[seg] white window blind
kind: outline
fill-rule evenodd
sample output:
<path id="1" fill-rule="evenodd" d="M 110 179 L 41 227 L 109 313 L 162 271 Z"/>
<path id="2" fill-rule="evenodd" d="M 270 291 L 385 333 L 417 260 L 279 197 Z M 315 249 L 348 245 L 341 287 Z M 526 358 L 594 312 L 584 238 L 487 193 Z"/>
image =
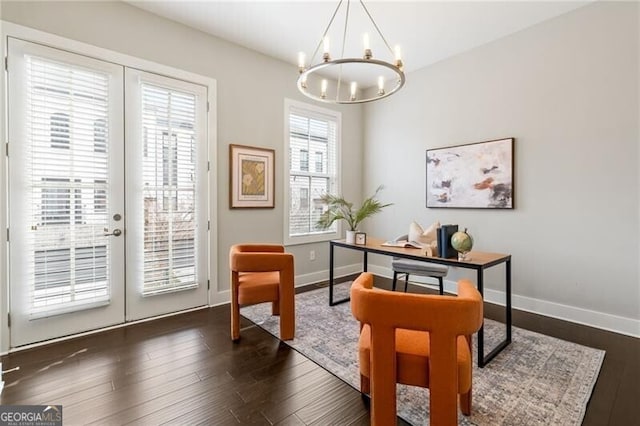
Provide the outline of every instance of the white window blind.
<path id="1" fill-rule="evenodd" d="M 142 113 L 143 161 L 142 169 L 144 205 L 144 282 L 142 288 L 143 295 L 151 295 L 193 288 L 198 286 L 196 271 L 196 166 L 195 150 L 196 130 L 196 95 L 146 83 L 141 84 Z"/>
<path id="2" fill-rule="evenodd" d="M 108 135 L 108 75 L 97 71 L 33 56 L 26 56 L 26 106 L 24 124 L 27 136 L 25 181 L 29 210 L 30 231 L 26 235 L 25 263 L 28 268 L 30 311 L 31 317 L 40 317 L 92 307 L 109 302 L 110 292 L 107 264 L 110 254 L 108 239 L 102 235 L 108 224 L 108 208 L 107 190 L 109 158 L 106 142 Z"/>
<path id="3" fill-rule="evenodd" d="M 288 222 L 288 238 L 328 234 L 337 232 L 337 223 L 327 230 L 319 229 L 316 224 L 320 216 L 326 209 L 326 205 L 319 199 L 325 193 L 336 193 L 338 189 L 337 172 L 338 116 L 325 113 L 321 113 L 314 109 L 307 109 L 296 106 L 290 106 L 288 113 L 288 151 L 289 155 L 288 186 L 289 197 Z M 310 151 L 314 156 L 311 166 L 309 156 Z"/>

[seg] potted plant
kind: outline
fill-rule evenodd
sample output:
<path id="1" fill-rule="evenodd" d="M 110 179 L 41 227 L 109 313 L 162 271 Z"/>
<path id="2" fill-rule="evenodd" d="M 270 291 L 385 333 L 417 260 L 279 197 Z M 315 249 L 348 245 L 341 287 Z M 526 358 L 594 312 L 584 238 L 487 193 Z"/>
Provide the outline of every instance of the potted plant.
<path id="1" fill-rule="evenodd" d="M 343 197 L 326 193 L 320 198 L 329 208 L 322 213 L 317 223 L 320 228 L 325 229 L 329 228 L 336 220 L 344 220 L 348 227 L 346 237 L 347 243 L 355 243 L 355 234 L 358 229 L 359 224 L 365 219 L 379 212 L 385 207 L 392 205 L 392 203 L 383 204 L 375 198 L 383 188 L 382 184 L 376 190 L 373 195 L 365 199 L 360 207 L 355 210 L 353 203 L 347 201 Z"/>

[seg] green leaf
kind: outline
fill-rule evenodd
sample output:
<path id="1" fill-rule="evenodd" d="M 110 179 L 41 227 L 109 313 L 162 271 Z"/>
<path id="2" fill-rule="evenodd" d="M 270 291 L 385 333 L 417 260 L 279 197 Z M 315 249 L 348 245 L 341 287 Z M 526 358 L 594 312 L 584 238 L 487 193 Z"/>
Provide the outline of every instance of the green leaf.
<path id="1" fill-rule="evenodd" d="M 385 207 L 392 205 L 392 203 L 384 204 L 380 203 L 376 198 L 378 194 L 383 188 L 382 184 L 376 190 L 373 195 L 364 200 L 362 206 L 354 211 L 353 207 L 353 203 L 348 201 L 341 196 L 326 193 L 321 196 L 320 200 L 327 205 L 328 209 L 322 213 L 317 223 L 320 228 L 325 229 L 329 228 L 336 220 L 345 220 L 350 230 L 355 231 L 363 220 L 378 213 Z"/>

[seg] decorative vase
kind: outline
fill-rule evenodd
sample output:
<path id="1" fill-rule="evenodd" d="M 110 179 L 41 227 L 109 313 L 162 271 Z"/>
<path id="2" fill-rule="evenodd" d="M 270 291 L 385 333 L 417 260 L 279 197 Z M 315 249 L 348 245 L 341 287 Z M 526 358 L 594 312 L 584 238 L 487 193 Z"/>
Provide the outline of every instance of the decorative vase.
<path id="1" fill-rule="evenodd" d="M 353 244 L 355 244 L 355 236 L 357 231 L 346 230 L 346 243 Z"/>

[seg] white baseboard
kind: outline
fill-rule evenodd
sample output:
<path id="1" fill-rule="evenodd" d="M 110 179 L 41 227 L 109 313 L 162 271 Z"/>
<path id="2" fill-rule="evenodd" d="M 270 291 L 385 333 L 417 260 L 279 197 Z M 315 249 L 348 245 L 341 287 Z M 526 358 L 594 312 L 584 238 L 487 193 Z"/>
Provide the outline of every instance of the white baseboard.
<path id="1" fill-rule="evenodd" d="M 296 287 L 298 287 L 329 280 L 329 273 L 328 269 L 323 271 L 315 272 L 310 274 L 298 275 L 295 277 Z M 354 264 L 335 268 L 334 273 L 336 278 L 358 273 L 362 270 L 362 264 Z"/>
<path id="2" fill-rule="evenodd" d="M 512 302 L 513 308 L 533 313 L 547 316 L 589 326 L 638 338 L 640 337 L 640 320 L 610 314 L 586 309 L 528 297 L 516 295 L 512 295 Z M 484 292 L 488 299 L 505 300 L 504 293 L 492 290 L 488 290 Z"/>
<path id="3" fill-rule="evenodd" d="M 512 308 L 520 310 L 580 324 L 634 337 L 640 337 L 640 320 L 610 314 L 533 298 L 512 294 Z M 485 288 L 484 299 L 488 302 L 503 306 L 505 305 L 505 292 Z M 373 265 L 369 265 L 369 271 L 380 276 L 391 278 L 393 274 L 390 268 Z M 412 284 L 422 284 L 437 285 L 437 281 L 422 277 L 411 277 Z M 453 293 L 458 289 L 455 281 L 444 280 L 445 291 Z"/>
<path id="4" fill-rule="evenodd" d="M 229 289 L 221 291 L 213 292 L 212 291 L 212 296 L 210 304 L 210 306 L 217 306 L 230 303 L 231 297 L 231 293 L 230 289 Z"/>

